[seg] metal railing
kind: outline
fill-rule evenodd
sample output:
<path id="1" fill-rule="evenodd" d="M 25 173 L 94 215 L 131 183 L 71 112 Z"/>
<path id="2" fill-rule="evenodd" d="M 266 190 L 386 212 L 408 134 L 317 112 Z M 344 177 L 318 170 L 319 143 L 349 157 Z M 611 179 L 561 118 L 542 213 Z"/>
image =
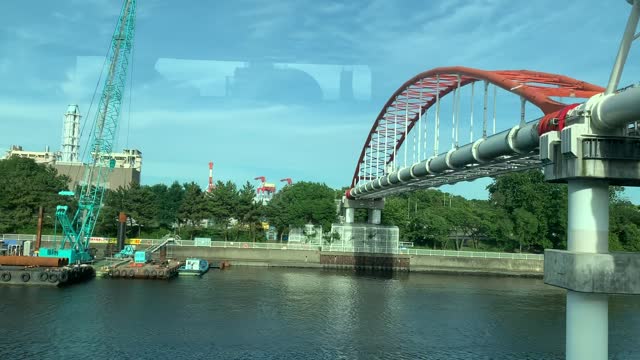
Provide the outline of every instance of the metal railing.
<path id="1" fill-rule="evenodd" d="M 388 249 L 382 253 L 394 253 L 406 255 L 427 256 L 461 257 L 468 258 L 514 259 L 515 260 L 543 260 L 545 255 L 539 254 L 509 253 L 499 252 L 460 251 L 448 250 L 439 250 L 408 248 L 401 248 L 394 251 Z M 318 244 L 290 243 L 274 243 L 231 241 L 211 241 L 210 247 L 221 248 L 268 249 L 269 250 L 295 250 L 318 251 L 322 250 L 335 251 L 358 252 L 369 252 L 371 248 L 349 248 L 336 246 L 335 249 L 330 246 L 322 246 Z M 128 239 L 127 244 L 152 247 L 160 244 L 166 239 Z M 0 236 L 0 240 L 10 240 L 35 241 L 36 236 L 27 234 L 4 234 Z M 195 240 L 174 240 L 176 246 L 195 246 Z M 115 242 L 115 239 L 109 238 L 97 238 L 92 238 L 92 242 L 99 243 Z M 54 235 L 42 235 L 42 241 L 54 241 Z"/>
<path id="2" fill-rule="evenodd" d="M 465 251 L 443 250 L 417 249 L 402 249 L 398 252 L 401 254 L 427 256 L 463 257 L 468 258 L 482 258 L 505 259 L 528 260 L 544 260 L 544 255 L 542 254 L 509 253 L 497 252 L 487 252 Z"/>

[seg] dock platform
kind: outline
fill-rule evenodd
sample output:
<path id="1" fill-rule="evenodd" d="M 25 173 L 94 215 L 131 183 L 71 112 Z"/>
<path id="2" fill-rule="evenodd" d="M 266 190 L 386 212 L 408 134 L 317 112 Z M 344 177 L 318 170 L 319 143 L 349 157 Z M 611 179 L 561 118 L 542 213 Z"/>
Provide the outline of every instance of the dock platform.
<path id="1" fill-rule="evenodd" d="M 91 265 L 76 265 L 57 267 L 23 266 L 15 265 L 0 265 L 0 284 L 13 285 L 28 285 L 65 286 L 90 280 L 95 276 L 95 271 Z"/>
<path id="2" fill-rule="evenodd" d="M 143 264 L 137 264 L 130 260 L 116 259 L 105 259 L 96 263 L 96 272 L 98 276 L 108 278 L 148 279 L 166 280 L 177 276 L 179 268 L 181 264 L 179 261 L 169 260 L 162 262 L 155 262 Z"/>

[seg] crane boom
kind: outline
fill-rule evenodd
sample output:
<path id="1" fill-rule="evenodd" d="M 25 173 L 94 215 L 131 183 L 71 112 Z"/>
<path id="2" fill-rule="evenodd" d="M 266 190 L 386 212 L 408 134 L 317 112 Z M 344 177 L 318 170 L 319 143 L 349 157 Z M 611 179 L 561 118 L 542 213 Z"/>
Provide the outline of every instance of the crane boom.
<path id="1" fill-rule="evenodd" d="M 39 256 L 54 257 L 68 257 L 70 263 L 90 261 L 91 257 L 88 252 L 89 243 L 101 209 L 109 175 L 115 164 L 115 160 L 111 156 L 116 138 L 123 94 L 124 93 L 130 54 L 132 49 L 135 29 L 136 0 L 125 0 L 113 35 L 106 63 L 108 69 L 97 110 L 90 142 L 91 160 L 85 164 L 84 180 L 81 188 L 77 211 L 71 221 L 67 215 L 67 206 L 58 206 L 56 210 L 56 217 L 62 226 L 64 235 L 58 249 L 41 248 Z M 67 241 L 71 248 L 65 248 Z"/>

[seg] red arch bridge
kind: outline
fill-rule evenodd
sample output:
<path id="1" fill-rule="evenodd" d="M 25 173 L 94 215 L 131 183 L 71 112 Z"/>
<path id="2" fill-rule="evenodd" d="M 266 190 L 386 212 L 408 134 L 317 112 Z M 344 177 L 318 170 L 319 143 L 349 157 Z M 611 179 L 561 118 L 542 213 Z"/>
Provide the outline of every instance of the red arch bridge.
<path id="1" fill-rule="evenodd" d="M 463 67 L 441 67 L 421 73 L 404 83 L 388 100 L 376 118 L 357 161 L 350 188 L 346 193 L 342 205 L 347 224 L 353 223 L 354 208 L 368 208 L 371 226 L 379 225 L 384 196 L 543 166 L 546 181 L 568 183 L 568 200 L 567 251 L 545 250 L 544 277 L 546 283 L 567 289 L 566 328 L 566 359 L 608 359 L 608 293 L 640 294 L 640 254 L 608 253 L 609 185 L 640 186 L 640 138 L 637 125 L 640 120 L 640 84 L 618 88 L 620 77 L 632 42 L 640 37 L 636 30 L 640 14 L 640 0 L 627 0 L 632 6 L 616 59 L 606 88 L 561 75 L 523 70 L 488 71 Z M 497 108 L 498 89 L 506 95 Z M 496 133 L 499 115 L 501 127 L 506 129 Z"/>
<path id="2" fill-rule="evenodd" d="M 563 130 L 567 114 L 576 104 L 605 91 L 602 87 L 561 75 L 523 70 L 488 71 L 457 66 L 436 68 L 419 74 L 404 83 L 388 100 L 378 115 L 366 139 L 354 172 L 348 197 L 360 199 L 382 198 L 386 195 L 427 187 L 433 187 L 542 166 L 539 157 L 539 137 L 545 132 Z M 498 89 L 506 93 L 506 104 L 520 106 L 519 115 L 506 130 L 496 133 L 497 119 L 502 110 L 498 108 Z M 533 105 L 536 112 L 544 116 L 526 123 L 528 104 Z M 560 101 L 565 98 L 570 100 L 567 104 Z"/>

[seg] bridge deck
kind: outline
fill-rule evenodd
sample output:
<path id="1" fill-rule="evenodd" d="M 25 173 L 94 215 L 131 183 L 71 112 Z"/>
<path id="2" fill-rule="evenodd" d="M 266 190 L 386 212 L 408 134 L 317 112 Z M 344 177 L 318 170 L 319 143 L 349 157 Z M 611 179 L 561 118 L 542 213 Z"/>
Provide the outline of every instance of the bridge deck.
<path id="1" fill-rule="evenodd" d="M 366 199 L 379 198 L 424 188 L 430 188 L 453 184 L 464 181 L 471 181 L 479 178 L 488 177 L 492 177 L 510 172 L 521 171 L 542 167 L 539 158 L 538 151 L 536 150 L 526 154 L 520 154 L 508 156 L 503 156 L 487 163 L 470 165 L 460 169 L 455 170 L 451 170 L 442 174 L 434 175 L 426 179 L 408 181 L 393 187 L 360 196 L 357 198 Z"/>

